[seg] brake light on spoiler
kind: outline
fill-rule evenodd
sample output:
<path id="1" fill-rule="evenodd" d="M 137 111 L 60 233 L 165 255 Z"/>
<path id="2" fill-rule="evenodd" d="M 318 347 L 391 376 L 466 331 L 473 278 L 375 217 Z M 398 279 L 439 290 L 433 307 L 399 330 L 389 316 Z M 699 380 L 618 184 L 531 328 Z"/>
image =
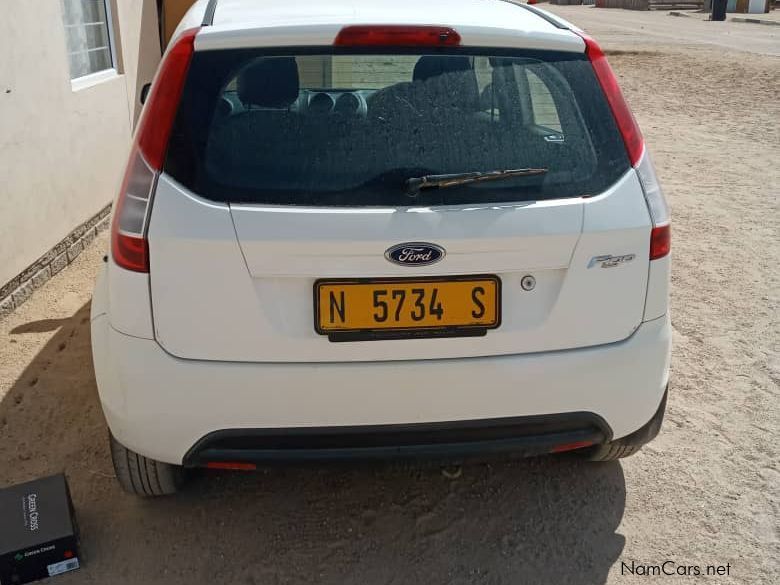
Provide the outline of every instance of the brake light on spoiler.
<path id="1" fill-rule="evenodd" d="M 112 258 L 117 265 L 128 270 L 145 273 L 149 271 L 148 243 L 146 237 L 150 207 L 158 177 L 163 165 L 171 132 L 194 49 L 194 40 L 199 28 L 184 31 L 166 54 L 156 76 L 139 123 L 122 184 L 115 208 L 111 231 L 111 244 Z"/>
<path id="2" fill-rule="evenodd" d="M 446 47 L 459 46 L 461 41 L 460 35 L 453 28 L 437 26 L 377 25 L 355 25 L 342 28 L 334 42 L 334 46 L 351 47 L 393 47 L 397 46 L 416 47 Z"/>

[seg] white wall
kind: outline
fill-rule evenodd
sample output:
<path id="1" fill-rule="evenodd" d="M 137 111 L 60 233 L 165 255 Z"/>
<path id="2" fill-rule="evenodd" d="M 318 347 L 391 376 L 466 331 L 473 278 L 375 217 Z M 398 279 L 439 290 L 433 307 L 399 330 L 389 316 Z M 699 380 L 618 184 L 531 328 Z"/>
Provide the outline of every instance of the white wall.
<path id="1" fill-rule="evenodd" d="M 0 21 L 0 286 L 10 280 L 56 244 L 72 230 L 112 200 L 118 187 L 130 141 L 138 94 L 143 84 L 150 81 L 159 59 L 159 46 L 155 0 L 116 0 L 113 7 L 123 68 L 118 74 L 93 86 L 75 90 L 71 86 L 60 0 L 3 0 L 4 17 Z"/>

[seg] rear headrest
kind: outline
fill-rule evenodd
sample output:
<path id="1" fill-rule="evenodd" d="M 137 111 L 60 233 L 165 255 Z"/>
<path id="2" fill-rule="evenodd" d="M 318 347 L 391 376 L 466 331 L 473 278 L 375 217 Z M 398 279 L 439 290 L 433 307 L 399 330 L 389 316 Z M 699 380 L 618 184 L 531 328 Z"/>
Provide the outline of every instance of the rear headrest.
<path id="1" fill-rule="evenodd" d="M 475 110 L 479 109 L 479 94 L 476 74 L 468 57 L 454 56 L 429 56 L 420 56 L 415 66 L 412 79 L 417 83 L 423 83 L 428 91 L 433 93 L 435 101 L 441 106 Z"/>
<path id="2" fill-rule="evenodd" d="M 270 57 L 268 58 L 261 58 L 244 68 L 239 75 L 237 82 L 238 97 L 245 106 L 253 105 L 271 108 L 288 108 L 299 96 L 299 81 L 297 64 L 294 57 Z"/>
<path id="3" fill-rule="evenodd" d="M 416 63 L 413 74 L 413 80 L 418 81 L 423 81 L 442 74 L 463 71 L 467 71 L 471 69 L 470 61 L 468 57 L 449 56 L 429 56 L 421 56 Z"/>

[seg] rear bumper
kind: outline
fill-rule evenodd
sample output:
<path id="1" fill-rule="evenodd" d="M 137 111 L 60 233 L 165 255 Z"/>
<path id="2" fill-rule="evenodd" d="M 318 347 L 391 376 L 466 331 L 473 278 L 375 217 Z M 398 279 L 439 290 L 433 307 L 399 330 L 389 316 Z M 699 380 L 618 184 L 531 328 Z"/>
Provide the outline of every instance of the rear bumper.
<path id="1" fill-rule="evenodd" d="M 633 433 L 654 416 L 668 381 L 671 332 L 667 316 L 643 324 L 628 340 L 609 345 L 573 350 L 497 357 L 387 362 L 333 363 L 238 363 L 183 360 L 167 354 L 156 342 L 123 335 L 110 327 L 107 315 L 97 315 L 92 322 L 94 363 L 101 401 L 111 431 L 120 443 L 145 456 L 171 463 L 201 464 L 210 441 L 226 461 L 232 444 L 251 448 L 259 459 L 287 458 L 279 438 L 308 437 L 321 447 L 332 443 L 335 457 L 360 455 L 364 446 L 343 439 L 354 434 L 375 442 L 391 433 L 397 440 L 384 439 L 374 446 L 374 454 L 406 452 L 432 456 L 466 442 L 465 451 L 475 448 L 519 451 L 525 454 L 550 451 L 551 442 L 566 443 L 568 436 L 599 442 Z M 494 436 L 488 440 L 463 441 L 476 427 Z M 556 423 L 543 433 L 532 430 L 540 416 Z M 592 421 L 573 428 L 559 422 L 573 419 Z M 416 435 L 437 432 L 435 441 L 420 441 Z M 296 451 L 307 459 L 305 448 Z M 319 458 L 329 453 L 319 450 Z"/>
<path id="2" fill-rule="evenodd" d="M 530 456 L 597 445 L 609 439 L 611 431 L 601 418 L 591 413 L 568 413 L 564 414 L 465 421 L 452 421 L 403 425 L 370 425 L 346 427 L 310 427 L 283 429 L 233 429 L 213 432 L 196 443 L 184 458 L 184 466 L 196 467 L 217 462 L 242 462 L 309 461 L 411 457 L 464 457 L 500 454 Z"/>

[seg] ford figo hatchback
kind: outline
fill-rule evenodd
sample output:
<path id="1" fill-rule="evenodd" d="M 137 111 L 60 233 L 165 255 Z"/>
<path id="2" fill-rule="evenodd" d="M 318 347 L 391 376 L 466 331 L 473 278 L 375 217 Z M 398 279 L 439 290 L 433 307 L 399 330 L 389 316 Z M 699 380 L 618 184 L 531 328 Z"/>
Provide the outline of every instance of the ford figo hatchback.
<path id="1" fill-rule="evenodd" d="M 497 0 L 361 0 L 356 2 L 213 0 L 197 2 L 182 22 L 164 56 L 141 117 L 113 217 L 110 255 L 97 283 L 91 312 L 94 364 L 118 479 L 126 490 L 147 496 L 174 492 L 188 466 L 246 470 L 268 461 L 417 455 L 431 457 L 500 453 L 527 455 L 576 450 L 596 461 L 628 456 L 656 435 L 664 412 L 670 353 L 668 304 L 670 232 L 668 211 L 641 135 L 600 46 L 572 25 L 534 8 Z"/>

